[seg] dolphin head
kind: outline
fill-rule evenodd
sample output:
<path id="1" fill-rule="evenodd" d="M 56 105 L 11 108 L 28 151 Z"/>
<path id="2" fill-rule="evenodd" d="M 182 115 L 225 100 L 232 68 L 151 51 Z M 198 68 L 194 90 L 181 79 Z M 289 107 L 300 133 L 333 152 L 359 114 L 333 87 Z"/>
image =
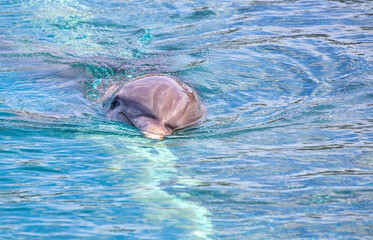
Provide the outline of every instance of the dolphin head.
<path id="1" fill-rule="evenodd" d="M 106 114 L 109 118 L 129 123 L 140 129 L 144 133 L 146 137 L 158 139 L 163 139 L 164 136 L 172 134 L 176 130 L 184 128 L 194 124 L 199 121 L 205 116 L 206 110 L 195 91 L 190 87 L 183 83 L 178 79 L 164 75 L 147 75 L 124 84 L 112 98 L 107 107 Z"/>

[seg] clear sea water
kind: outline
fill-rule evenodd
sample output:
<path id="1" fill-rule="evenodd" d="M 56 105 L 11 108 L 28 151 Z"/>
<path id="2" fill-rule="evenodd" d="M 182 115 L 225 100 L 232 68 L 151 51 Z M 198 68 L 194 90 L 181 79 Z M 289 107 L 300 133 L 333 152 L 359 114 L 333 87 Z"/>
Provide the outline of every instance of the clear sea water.
<path id="1" fill-rule="evenodd" d="M 368 239 L 373 237 L 373 2 L 341 0 L 283 1 L 214 1 L 34 0 L 0 0 L 0 239 Z M 196 88 L 208 109 L 208 115 L 201 125 L 181 131 L 162 141 L 145 139 L 135 127 L 107 120 L 100 99 L 110 84 L 126 81 L 140 75 L 155 72 L 176 75 Z"/>

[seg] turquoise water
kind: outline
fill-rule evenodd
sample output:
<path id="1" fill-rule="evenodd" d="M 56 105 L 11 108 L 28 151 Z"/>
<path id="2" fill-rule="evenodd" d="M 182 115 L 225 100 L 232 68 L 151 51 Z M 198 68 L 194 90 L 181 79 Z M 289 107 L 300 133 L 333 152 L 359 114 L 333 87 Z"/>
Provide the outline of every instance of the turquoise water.
<path id="1" fill-rule="evenodd" d="M 0 239 L 358 239 L 369 239 L 373 234 L 373 1 L 149 1 L 1 0 L 0 8 Z M 177 76 L 192 85 L 199 91 L 209 113 L 201 125 L 181 131 L 162 141 L 146 139 L 133 127 L 106 119 L 100 101 L 111 85 L 153 71 Z"/>

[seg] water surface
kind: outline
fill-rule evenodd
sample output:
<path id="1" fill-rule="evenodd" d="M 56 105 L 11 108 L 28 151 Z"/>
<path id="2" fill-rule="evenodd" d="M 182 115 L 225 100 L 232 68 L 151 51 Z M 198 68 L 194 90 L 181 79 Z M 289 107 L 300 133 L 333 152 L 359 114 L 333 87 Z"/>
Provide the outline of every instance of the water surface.
<path id="1" fill-rule="evenodd" d="M 145 1 L 1 0 L 0 5 L 0 192 L 0 239 L 295 239 L 369 239 L 373 234 L 373 7 L 370 1 Z M 163 141 L 147 140 L 133 127 L 106 119 L 100 102 L 108 86 L 145 74 L 155 72 L 174 75 L 194 86 L 200 94 L 208 110 L 208 115 L 201 125 L 181 131 Z"/>

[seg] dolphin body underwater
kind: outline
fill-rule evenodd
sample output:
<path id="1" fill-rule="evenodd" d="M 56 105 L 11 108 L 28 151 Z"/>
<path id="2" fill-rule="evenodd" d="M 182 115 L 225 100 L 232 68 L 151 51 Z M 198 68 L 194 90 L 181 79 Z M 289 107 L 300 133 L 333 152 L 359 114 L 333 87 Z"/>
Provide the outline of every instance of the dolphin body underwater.
<path id="1" fill-rule="evenodd" d="M 165 136 L 170 135 L 175 131 L 191 126 L 200 122 L 206 114 L 206 109 L 197 93 L 189 86 L 176 77 L 158 74 L 146 75 L 135 79 L 126 83 L 116 91 L 112 97 L 103 105 L 107 116 L 112 119 L 129 123 L 133 125 L 142 131 L 146 137 L 154 139 L 163 139 Z"/>

